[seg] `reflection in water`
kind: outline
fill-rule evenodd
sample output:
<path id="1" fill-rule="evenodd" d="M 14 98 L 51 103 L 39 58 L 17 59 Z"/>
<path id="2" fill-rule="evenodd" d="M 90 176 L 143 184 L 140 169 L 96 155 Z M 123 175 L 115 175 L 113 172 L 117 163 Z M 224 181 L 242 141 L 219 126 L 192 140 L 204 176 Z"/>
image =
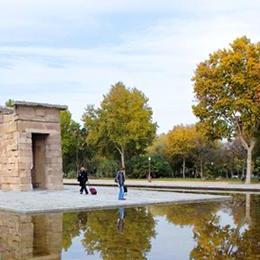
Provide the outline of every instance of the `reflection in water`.
<path id="1" fill-rule="evenodd" d="M 9 214 L 5 212 L 0 212 L 0 259 L 59 259 L 63 257 L 67 259 L 155 259 L 152 245 L 157 248 L 157 257 L 159 252 L 160 259 L 169 259 L 170 251 L 174 252 L 184 250 L 180 243 L 190 242 L 191 247 L 186 252 L 191 259 L 260 259 L 260 196 L 248 194 L 246 195 L 235 195 L 231 201 L 225 202 L 194 203 L 190 204 L 154 206 L 134 208 L 94 211 L 88 212 L 47 214 L 34 216 L 13 214 Z M 168 233 L 167 237 L 172 246 L 168 252 L 164 251 L 166 241 L 160 238 L 162 233 L 174 230 L 169 227 L 177 227 L 178 234 Z M 188 241 L 179 241 L 186 229 L 182 227 L 188 227 L 192 235 L 185 236 Z"/>
<path id="2" fill-rule="evenodd" d="M 151 240 L 155 235 L 155 221 L 148 209 L 143 207 L 144 208 L 131 208 L 127 209 L 127 217 L 125 217 L 125 209 L 121 208 L 113 210 L 103 210 L 80 213 L 74 213 L 64 214 L 63 223 L 63 246 L 66 251 L 73 245 L 73 239 L 76 237 L 80 237 L 81 243 L 88 255 L 95 254 L 98 252 L 102 259 L 146 259 L 146 254 L 151 250 Z"/>
<path id="3" fill-rule="evenodd" d="M 125 209 L 121 207 L 119 209 L 119 214 L 117 222 L 117 228 L 119 232 L 123 232 L 124 224 L 125 213 Z"/>
<path id="4" fill-rule="evenodd" d="M 35 216 L 11 214 L 4 212 L 0 212 L 0 260 L 13 259 L 33 259 L 42 256 L 48 256 L 48 259 L 60 259 L 62 240 L 62 214 L 52 214 Z"/>
<path id="5" fill-rule="evenodd" d="M 182 226 L 191 225 L 193 228 L 193 238 L 197 243 L 197 244 L 190 253 L 190 259 L 260 259 L 260 196 L 254 196 L 250 194 L 238 195 L 234 196 L 232 201 L 224 203 L 203 203 L 197 204 L 175 205 L 168 207 L 152 207 L 152 212 L 156 215 L 165 216 L 168 221 L 173 224 Z M 220 224 L 220 219 L 224 217 L 224 212 L 228 212 L 233 218 L 234 223 L 228 223 L 224 225 Z"/>

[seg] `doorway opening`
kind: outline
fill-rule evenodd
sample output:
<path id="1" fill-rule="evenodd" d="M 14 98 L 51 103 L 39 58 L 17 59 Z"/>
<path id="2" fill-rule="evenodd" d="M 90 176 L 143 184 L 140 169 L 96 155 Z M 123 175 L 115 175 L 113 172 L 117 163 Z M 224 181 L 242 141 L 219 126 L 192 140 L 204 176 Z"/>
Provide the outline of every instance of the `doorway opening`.
<path id="1" fill-rule="evenodd" d="M 46 140 L 48 136 L 48 134 L 44 134 L 32 133 L 32 165 L 31 174 L 32 184 L 33 188 L 38 188 L 45 189 L 46 187 Z"/>

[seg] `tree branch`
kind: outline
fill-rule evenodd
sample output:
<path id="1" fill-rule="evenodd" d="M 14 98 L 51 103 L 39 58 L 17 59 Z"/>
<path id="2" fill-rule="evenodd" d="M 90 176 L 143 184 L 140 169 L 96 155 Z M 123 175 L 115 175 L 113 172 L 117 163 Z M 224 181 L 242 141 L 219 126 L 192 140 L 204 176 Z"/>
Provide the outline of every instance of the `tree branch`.
<path id="1" fill-rule="evenodd" d="M 115 146 L 117 150 L 118 150 L 121 155 L 123 152 L 116 144 Z"/>
<path id="2" fill-rule="evenodd" d="M 241 127 L 239 124 L 239 123 L 235 115 L 234 114 L 235 122 L 236 126 L 237 124 L 238 135 L 242 143 L 246 150 L 250 149 L 249 148 L 249 146 L 244 137 L 243 134 Z"/>

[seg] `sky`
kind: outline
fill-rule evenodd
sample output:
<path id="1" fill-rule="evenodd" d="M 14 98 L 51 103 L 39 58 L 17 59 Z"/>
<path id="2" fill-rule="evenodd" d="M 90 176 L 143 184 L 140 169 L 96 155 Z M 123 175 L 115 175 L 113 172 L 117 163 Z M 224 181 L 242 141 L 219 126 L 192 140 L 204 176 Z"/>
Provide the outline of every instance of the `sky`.
<path id="1" fill-rule="evenodd" d="M 260 0 L 187 0 L 183 1 L 167 0 L 39 0 L 0 0 L 0 105 L 4 105 L 5 101 L 9 99 L 67 105 L 74 120 L 80 122 L 83 113 L 88 104 L 93 104 L 98 107 L 104 95 L 108 93 L 112 85 L 121 80 L 127 87 L 135 87 L 143 92 L 149 99 L 149 104 L 153 110 L 153 120 L 159 124 L 158 133 L 168 132 L 176 124 L 191 124 L 197 121 L 192 112 L 192 105 L 196 102 L 193 91 L 193 84 L 191 80 L 198 63 L 207 59 L 209 54 L 218 49 L 227 48 L 234 39 L 246 35 L 253 42 L 259 41 L 260 31 Z"/>

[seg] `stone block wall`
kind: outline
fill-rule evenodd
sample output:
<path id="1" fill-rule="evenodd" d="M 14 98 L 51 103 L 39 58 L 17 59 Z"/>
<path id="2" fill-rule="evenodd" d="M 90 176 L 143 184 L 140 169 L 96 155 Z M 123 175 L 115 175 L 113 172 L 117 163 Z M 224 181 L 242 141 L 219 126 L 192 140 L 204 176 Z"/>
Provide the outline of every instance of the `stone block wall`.
<path id="1" fill-rule="evenodd" d="M 10 260 L 27 259 L 49 259 L 56 260 L 61 259 L 62 241 L 62 235 L 63 213 L 54 213 L 46 215 L 31 216 L 29 215 L 21 215 L 4 212 L 0 212 L 0 259 Z"/>
<path id="2" fill-rule="evenodd" d="M 17 102 L 12 113 L 4 113 L 0 111 L 0 186 L 1 190 L 12 190 L 25 191 L 32 190 L 32 171 L 34 166 L 33 143 L 33 135 L 41 135 L 45 137 L 44 142 L 44 169 L 42 174 L 44 179 L 44 184 L 41 188 L 56 190 L 63 189 L 63 183 L 62 178 L 63 174 L 62 167 L 61 144 L 60 129 L 60 110 L 66 107 L 34 103 Z"/>
<path id="3" fill-rule="evenodd" d="M 18 146 L 18 138 L 17 125 L 14 119 L 14 114 L 0 114 L 0 179 L 1 189 L 5 190 L 8 183 L 8 189 L 12 189 L 16 190 L 16 187 L 22 183 L 19 176 L 19 163 L 18 159 L 19 155 Z"/>
<path id="4" fill-rule="evenodd" d="M 0 212 L 0 234 L 1 254 L 0 252 L 1 259 L 13 260 L 14 259 L 30 259 L 33 253 L 33 225 L 31 220 L 31 216 L 21 216 L 13 214 L 9 214 L 5 212 Z"/>

